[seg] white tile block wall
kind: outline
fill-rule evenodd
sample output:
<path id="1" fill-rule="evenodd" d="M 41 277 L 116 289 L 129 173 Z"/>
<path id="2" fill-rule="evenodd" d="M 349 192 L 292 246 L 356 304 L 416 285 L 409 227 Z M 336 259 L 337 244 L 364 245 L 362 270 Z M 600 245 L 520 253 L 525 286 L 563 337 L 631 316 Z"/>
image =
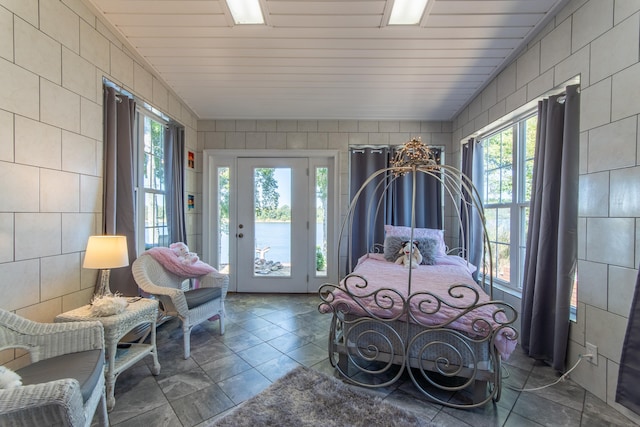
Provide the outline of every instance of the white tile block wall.
<path id="1" fill-rule="evenodd" d="M 614 6 L 614 25 L 616 25 L 628 17 L 635 13 L 638 9 L 638 5 L 637 0 L 616 0 Z"/>
<path id="2" fill-rule="evenodd" d="M 579 75 L 581 85 L 580 148 L 579 169 L 580 173 L 578 235 L 578 322 L 572 323 L 569 347 L 570 361 L 584 353 L 585 338 L 600 348 L 599 366 L 581 364 L 571 376 L 578 383 L 639 423 L 640 416 L 629 411 L 614 402 L 618 363 L 640 256 L 639 180 L 639 158 L 640 70 L 638 42 L 640 31 L 640 2 L 633 0 L 571 0 L 556 16 L 552 23 L 528 45 L 528 49 L 502 71 L 494 80 L 497 86 L 497 98 L 494 106 L 484 101 L 480 112 L 475 99 L 454 118 L 453 140 L 460 141 L 475 133 L 487 112 L 490 123 L 512 112 L 540 94 L 560 90 L 562 84 Z M 552 79 L 544 73 L 553 73 Z"/>
<path id="3" fill-rule="evenodd" d="M 611 121 L 611 78 L 607 78 L 597 83 L 581 89 L 580 130 L 586 130 L 607 124 Z"/>
<path id="4" fill-rule="evenodd" d="M 634 167 L 611 171 L 610 213 L 611 216 L 618 217 L 640 217 L 640 167 Z"/>
<path id="5" fill-rule="evenodd" d="M 62 134 L 60 128 L 29 119 L 19 116 L 15 116 L 15 159 L 16 163 L 25 164 L 56 169 L 61 169 Z"/>
<path id="6" fill-rule="evenodd" d="M 160 109 L 170 105 L 173 119 L 184 120 L 187 147 L 194 150 L 197 146 L 196 119 L 192 112 L 143 64 L 135 62 L 132 55 L 110 29 L 100 23 L 81 0 L 0 0 L 0 76 L 4 88 L 0 93 L 0 222 L 0 294 L 0 307 L 18 312 L 37 320 L 51 321 L 56 314 L 89 302 L 96 277 L 96 271 L 81 269 L 80 265 L 88 237 L 100 232 L 103 179 L 102 81 L 105 77 Z M 201 192 L 196 174 L 186 184 Z M 187 232 L 197 241 L 199 230 L 195 227 Z"/>
<path id="7" fill-rule="evenodd" d="M 80 96 L 60 86 L 41 78 L 40 91 L 41 96 L 40 103 L 40 120 L 51 125 L 74 132 L 79 133 L 81 129 L 80 124 L 81 116 L 80 112 L 81 98 Z"/>
<path id="8" fill-rule="evenodd" d="M 39 206 L 39 169 L 35 167 L 5 162 L 0 162 L 0 193 L 2 196 L 2 209 L 6 212 L 34 212 L 38 210 Z"/>
<path id="9" fill-rule="evenodd" d="M 607 310 L 607 297 L 608 293 L 607 282 L 607 264 L 594 262 L 581 260 L 578 263 L 579 281 L 579 289 L 581 296 L 581 301 L 592 306 Z"/>
<path id="10" fill-rule="evenodd" d="M 594 1 L 588 1 L 573 14 L 572 33 L 572 51 L 574 52 L 579 49 L 588 44 L 607 31 L 613 26 L 613 8 L 614 0 L 598 0 Z"/>
<path id="11" fill-rule="evenodd" d="M 633 115 L 640 114 L 640 86 L 638 82 L 640 78 L 640 63 L 636 63 L 614 75 L 611 89 L 612 95 L 612 120 L 616 120 Z"/>
<path id="12" fill-rule="evenodd" d="M 103 211 L 102 210 L 103 178 L 81 175 L 80 178 L 80 212 L 90 212 L 95 213 Z"/>
<path id="13" fill-rule="evenodd" d="M 587 159 L 589 172 L 596 172 L 634 166 L 636 158 L 636 148 L 635 144 L 630 144 L 629 141 L 635 141 L 636 137 L 637 123 L 637 118 L 634 116 L 623 120 L 615 121 L 593 129 L 588 132 L 588 146 Z M 590 124 L 585 123 L 585 127 Z"/>
<path id="14" fill-rule="evenodd" d="M 579 197 L 579 215 L 593 217 L 607 217 L 609 213 L 609 173 L 606 172 L 590 174 L 581 176 L 579 184 L 579 194 L 583 197 Z"/>
<path id="15" fill-rule="evenodd" d="M 62 131 L 62 170 L 84 174 L 93 175 L 98 175 L 98 167 L 97 163 L 98 157 L 97 153 L 98 147 L 96 140 L 67 131 Z"/>
<path id="16" fill-rule="evenodd" d="M 7 213 L 0 213 L 0 263 L 4 263 L 13 261 L 13 243 L 14 241 L 13 214 Z"/>
<path id="17" fill-rule="evenodd" d="M 80 24 L 80 55 L 98 68 L 106 72 L 110 72 L 110 62 L 109 58 L 110 46 L 108 40 L 85 21 L 81 19 Z"/>
<path id="18" fill-rule="evenodd" d="M 85 250 L 88 237 L 99 232 L 97 216 L 91 213 L 83 213 L 71 212 L 69 213 L 63 213 L 61 219 L 61 249 L 62 253 L 81 252 Z"/>
<path id="19" fill-rule="evenodd" d="M 636 14 L 617 25 L 595 40 L 591 44 L 591 82 L 593 83 L 612 75 L 638 62 L 639 49 L 638 48 L 638 36 L 640 33 L 640 16 Z M 611 48 L 615 45 L 615 49 Z"/>
<path id="20" fill-rule="evenodd" d="M 62 86 L 73 92 L 78 94 L 85 98 L 95 102 L 97 93 L 97 82 L 95 76 L 95 66 L 88 61 L 69 49 L 62 47 Z"/>
<path id="21" fill-rule="evenodd" d="M 38 16 L 39 18 L 38 6 L 39 0 L 0 0 L 0 5 L 5 7 L 16 15 L 33 25 L 36 26 L 38 25 Z"/>
<path id="22" fill-rule="evenodd" d="M 141 96 L 147 99 L 153 99 L 153 75 L 136 62 L 134 62 L 133 67 L 133 86 L 136 92 Z"/>
<path id="23" fill-rule="evenodd" d="M 36 258 L 60 254 L 61 242 L 61 218 L 59 213 L 15 213 L 15 254 L 16 260 L 20 260 Z"/>
<path id="24" fill-rule="evenodd" d="M 102 139 L 103 133 L 103 128 L 102 124 L 103 118 L 103 110 L 102 105 L 93 102 L 85 98 L 81 98 L 81 104 L 80 106 L 81 110 L 80 133 L 94 139 Z"/>
<path id="25" fill-rule="evenodd" d="M 627 284 L 635 282 L 637 275 L 637 270 L 630 268 L 625 268 L 611 265 L 613 266 L 609 266 L 608 279 L 608 311 L 626 318 L 629 314 L 634 295 L 634 288 Z"/>
<path id="26" fill-rule="evenodd" d="M 516 64 L 516 87 L 521 88 L 535 78 L 540 74 L 540 44 L 538 43 L 528 50 L 517 59 Z"/>
<path id="27" fill-rule="evenodd" d="M 4 8 L 0 8 L 0 57 L 4 58 L 11 61 L 13 60 L 13 48 L 14 44 L 13 35 L 14 32 L 13 27 L 13 14 Z"/>
<path id="28" fill-rule="evenodd" d="M 79 209 L 80 198 L 79 185 L 80 178 L 78 174 L 47 169 L 40 169 L 40 212 L 77 212 Z"/>
<path id="29" fill-rule="evenodd" d="M 44 1 L 40 3 L 40 30 L 72 51 L 79 54 L 79 32 L 80 20 L 79 16 L 61 2 L 55 1 Z"/>
<path id="30" fill-rule="evenodd" d="M 0 93 L 0 109 L 13 112 L 34 119 L 38 120 L 40 115 L 39 106 L 39 79 L 37 75 L 7 61 L 0 59 L 0 74 L 3 78 L 3 89 Z"/>
<path id="31" fill-rule="evenodd" d="M 41 259 L 41 273 L 42 277 L 41 284 L 41 296 L 43 300 L 48 300 L 78 291 L 80 290 L 80 253 L 74 253 L 49 257 L 45 257 Z"/>
<path id="32" fill-rule="evenodd" d="M 30 260 L 0 264 L 0 277 L 3 277 L 2 291 L 3 297 L 2 308 L 9 310 L 14 310 L 35 304 L 40 301 L 40 291 L 39 287 L 40 279 L 40 264 L 38 259 L 28 259 Z"/>
<path id="33" fill-rule="evenodd" d="M 540 62 L 541 66 L 540 67 L 543 72 L 548 70 L 563 60 L 571 55 L 571 40 L 570 36 L 571 32 L 571 20 L 567 19 L 561 23 L 541 40 Z"/>

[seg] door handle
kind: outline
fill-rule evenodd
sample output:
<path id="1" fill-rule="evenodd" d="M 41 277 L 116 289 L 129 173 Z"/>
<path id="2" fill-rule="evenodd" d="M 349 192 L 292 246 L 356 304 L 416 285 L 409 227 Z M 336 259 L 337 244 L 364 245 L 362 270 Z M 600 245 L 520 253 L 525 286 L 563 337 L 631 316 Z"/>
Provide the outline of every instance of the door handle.
<path id="1" fill-rule="evenodd" d="M 238 233 L 240 234 L 237 234 L 238 239 L 239 238 L 243 238 L 244 237 L 243 233 Z"/>

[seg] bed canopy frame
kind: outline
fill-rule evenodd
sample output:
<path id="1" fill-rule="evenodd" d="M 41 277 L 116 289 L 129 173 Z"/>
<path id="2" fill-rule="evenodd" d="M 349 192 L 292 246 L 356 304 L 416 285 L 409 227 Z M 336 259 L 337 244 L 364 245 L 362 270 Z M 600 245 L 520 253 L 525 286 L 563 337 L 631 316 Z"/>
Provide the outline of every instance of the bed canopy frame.
<path id="1" fill-rule="evenodd" d="M 320 311 L 332 314 L 328 346 L 330 362 L 345 380 L 360 386 L 375 388 L 389 386 L 408 376 L 418 390 L 436 403 L 457 408 L 473 408 L 501 398 L 501 357 L 494 343 L 499 333 L 509 330 L 509 339 L 517 340 L 517 332 L 511 327 L 517 318 L 517 311 L 506 302 L 493 300 L 493 263 L 481 198 L 470 178 L 454 167 L 438 163 L 430 149 L 415 137 L 396 152 L 388 167 L 372 173 L 354 195 L 340 232 L 338 254 L 343 253 L 341 247 L 352 233 L 355 209 L 358 203 L 366 203 L 368 234 L 373 235 L 371 228 L 381 208 L 382 199 L 363 201 L 360 197 L 367 186 L 376 185 L 375 194 L 385 194 L 395 179 L 409 174 L 412 181 L 410 241 L 414 239 L 416 200 L 421 196 L 416 193 L 416 175 L 422 174 L 430 175 L 441 183 L 444 196 L 454 208 L 454 223 L 462 230 L 468 230 L 472 219 L 479 221 L 482 229 L 483 255 L 479 282 L 490 298 L 481 298 L 483 291 L 463 283 L 452 283 L 445 296 L 426 291 L 412 292 L 412 268 L 408 268 L 408 280 L 402 292 L 389 285 L 377 290 L 367 290 L 367 277 L 352 272 L 354 261 L 350 252 L 347 258 L 348 273 L 336 284 L 327 283 L 319 288 Z M 424 323 L 421 316 L 436 314 L 445 307 L 455 311 L 456 315 L 434 325 Z M 451 326 L 464 316 L 471 317 L 474 330 L 485 331 L 477 335 L 461 332 Z M 469 261 L 471 235 L 461 235 L 460 247 L 448 251 Z M 383 316 L 366 306 L 371 300 L 378 308 L 400 314 Z M 351 307 L 336 301 L 337 292 L 359 308 L 359 315 Z M 491 309 L 490 319 L 476 314 L 479 309 Z M 370 252 L 381 252 L 380 242 L 371 242 Z M 462 296 L 471 296 L 472 303 L 460 303 Z"/>

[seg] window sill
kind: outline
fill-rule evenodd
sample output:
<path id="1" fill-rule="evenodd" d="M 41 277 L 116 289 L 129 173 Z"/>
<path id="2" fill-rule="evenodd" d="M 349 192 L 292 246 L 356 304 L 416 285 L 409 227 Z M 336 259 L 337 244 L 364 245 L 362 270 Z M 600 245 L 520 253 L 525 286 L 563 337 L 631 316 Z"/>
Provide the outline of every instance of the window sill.
<path id="1" fill-rule="evenodd" d="M 502 292 L 510 295 L 521 300 L 522 299 L 522 295 L 521 291 L 516 290 L 507 286 L 497 283 L 494 280 L 493 288 Z M 485 282 L 485 283 L 488 290 L 489 286 L 488 282 Z"/>

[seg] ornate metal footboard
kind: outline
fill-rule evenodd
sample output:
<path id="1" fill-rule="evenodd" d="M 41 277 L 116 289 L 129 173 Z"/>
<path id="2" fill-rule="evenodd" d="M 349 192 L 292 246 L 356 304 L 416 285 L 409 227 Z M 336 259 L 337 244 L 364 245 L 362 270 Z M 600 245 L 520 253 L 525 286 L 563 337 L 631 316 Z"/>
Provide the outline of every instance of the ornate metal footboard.
<path id="1" fill-rule="evenodd" d="M 414 293 L 407 298 L 391 287 L 368 292 L 366 278 L 356 274 L 346 276 L 342 286 L 324 284 L 319 291 L 321 302 L 319 311 L 332 314 L 328 346 L 330 362 L 346 380 L 363 387 L 385 387 L 408 375 L 418 390 L 437 403 L 455 408 L 469 408 L 483 405 L 491 400 L 499 401 L 501 393 L 501 356 L 498 348 L 510 347 L 517 338 L 517 332 L 511 326 L 517 318 L 517 312 L 513 307 L 502 301 L 481 301 L 480 292 L 469 285 L 452 285 L 444 296 L 426 292 Z M 358 285 L 348 287 L 349 279 L 357 279 Z M 467 332 L 459 331 L 462 324 L 467 325 Z M 438 316 L 447 312 L 446 318 Z"/>

